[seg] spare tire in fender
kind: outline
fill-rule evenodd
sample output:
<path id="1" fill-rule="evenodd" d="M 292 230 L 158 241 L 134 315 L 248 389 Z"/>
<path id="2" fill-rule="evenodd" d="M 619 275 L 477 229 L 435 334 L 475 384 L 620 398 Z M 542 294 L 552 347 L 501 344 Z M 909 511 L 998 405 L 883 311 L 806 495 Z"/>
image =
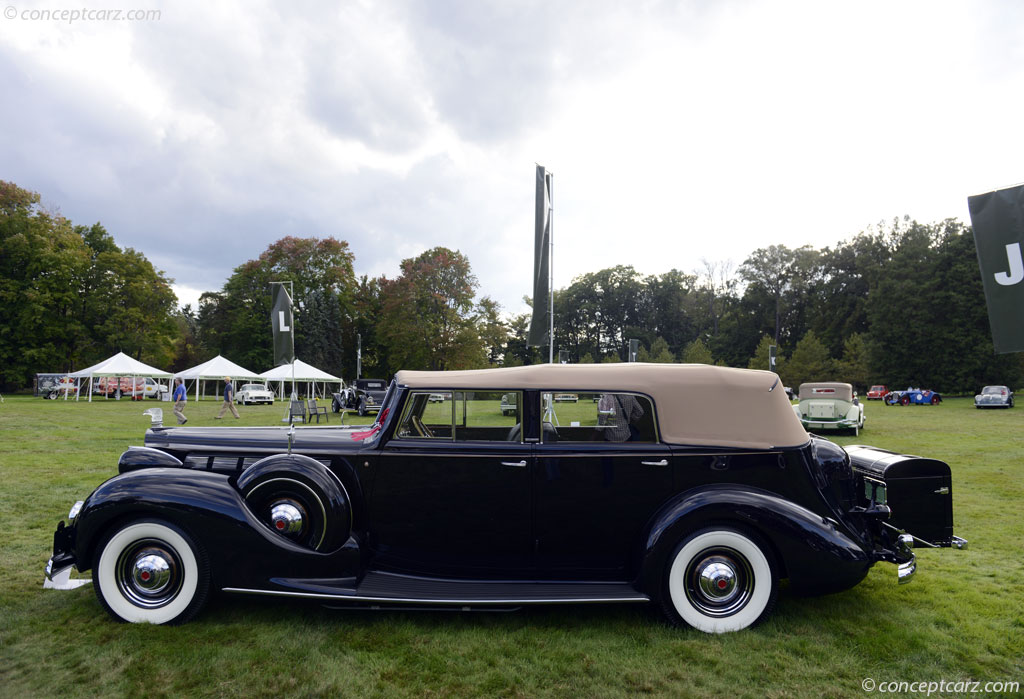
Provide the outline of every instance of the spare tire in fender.
<path id="1" fill-rule="evenodd" d="M 259 520 L 274 532 L 312 550 L 326 552 L 336 549 L 347 540 L 352 528 L 352 510 L 351 501 L 343 484 L 325 465 L 309 457 L 295 454 L 282 454 L 268 457 L 256 462 L 239 476 L 237 486 L 249 507 Z"/>

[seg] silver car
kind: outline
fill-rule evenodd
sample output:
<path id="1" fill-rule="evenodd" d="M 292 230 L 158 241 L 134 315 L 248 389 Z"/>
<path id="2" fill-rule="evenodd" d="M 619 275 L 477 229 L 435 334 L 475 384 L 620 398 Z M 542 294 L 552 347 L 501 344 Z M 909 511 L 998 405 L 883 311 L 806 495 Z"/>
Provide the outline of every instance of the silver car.
<path id="1" fill-rule="evenodd" d="M 984 408 L 1012 408 L 1014 404 L 1013 393 L 1007 386 L 993 385 L 995 386 L 986 386 L 982 389 L 981 393 L 975 396 L 975 407 L 979 409 Z"/>

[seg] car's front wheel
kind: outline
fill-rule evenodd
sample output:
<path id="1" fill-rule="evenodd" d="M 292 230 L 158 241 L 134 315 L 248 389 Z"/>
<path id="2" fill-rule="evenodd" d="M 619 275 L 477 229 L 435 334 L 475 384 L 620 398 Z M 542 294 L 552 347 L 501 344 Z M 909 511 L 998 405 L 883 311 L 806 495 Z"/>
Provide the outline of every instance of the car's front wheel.
<path id="1" fill-rule="evenodd" d="M 670 622 L 677 624 L 683 623 L 708 633 L 721 633 L 741 630 L 757 623 L 770 613 L 777 599 L 778 581 L 770 551 L 761 543 L 747 535 L 727 527 L 698 530 L 683 540 L 669 559 L 666 571 L 662 607 Z"/>
<path id="2" fill-rule="evenodd" d="M 116 620 L 124 622 L 162 624 L 181 624 L 195 616 L 206 602 L 210 583 L 209 563 L 205 551 L 180 528 L 160 520 L 141 520 L 126 524 L 112 531 L 100 545 L 94 562 L 95 590 L 99 601 Z"/>

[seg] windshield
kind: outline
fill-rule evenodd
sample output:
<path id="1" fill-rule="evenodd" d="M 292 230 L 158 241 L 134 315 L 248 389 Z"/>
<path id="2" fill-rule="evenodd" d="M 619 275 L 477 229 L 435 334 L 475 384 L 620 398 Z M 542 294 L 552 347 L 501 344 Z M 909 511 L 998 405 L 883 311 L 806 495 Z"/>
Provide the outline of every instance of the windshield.
<path id="1" fill-rule="evenodd" d="M 262 390 L 266 390 L 265 386 L 257 384 L 247 384 L 242 387 L 241 391 L 242 390 L 247 391 Z"/>
<path id="2" fill-rule="evenodd" d="M 396 382 L 393 380 L 389 385 L 385 394 L 380 404 L 380 409 L 373 424 L 365 426 L 365 429 L 360 429 L 352 433 L 351 438 L 354 440 L 369 443 L 377 440 L 382 432 L 384 422 L 390 413 L 397 394 Z"/>
<path id="3" fill-rule="evenodd" d="M 983 389 L 982 393 L 986 395 L 1002 395 L 1007 389 L 1001 386 L 988 386 Z"/>

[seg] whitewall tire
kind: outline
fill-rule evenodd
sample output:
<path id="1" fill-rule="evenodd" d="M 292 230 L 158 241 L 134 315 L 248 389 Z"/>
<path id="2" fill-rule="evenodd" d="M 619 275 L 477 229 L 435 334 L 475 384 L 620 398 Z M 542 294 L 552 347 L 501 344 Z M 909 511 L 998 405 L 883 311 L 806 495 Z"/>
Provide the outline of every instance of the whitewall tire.
<path id="1" fill-rule="evenodd" d="M 99 601 L 116 620 L 133 623 L 180 624 L 192 618 L 205 603 L 209 588 L 209 568 L 205 552 L 184 532 L 170 523 L 154 520 L 132 522 L 114 530 L 99 547 L 94 566 L 94 586 Z"/>
<path id="2" fill-rule="evenodd" d="M 777 598 L 778 582 L 770 551 L 748 535 L 726 528 L 698 530 L 683 540 L 668 561 L 662 606 L 670 621 L 677 624 L 681 622 L 706 633 L 725 633 L 747 628 L 757 623 L 771 612 Z"/>

